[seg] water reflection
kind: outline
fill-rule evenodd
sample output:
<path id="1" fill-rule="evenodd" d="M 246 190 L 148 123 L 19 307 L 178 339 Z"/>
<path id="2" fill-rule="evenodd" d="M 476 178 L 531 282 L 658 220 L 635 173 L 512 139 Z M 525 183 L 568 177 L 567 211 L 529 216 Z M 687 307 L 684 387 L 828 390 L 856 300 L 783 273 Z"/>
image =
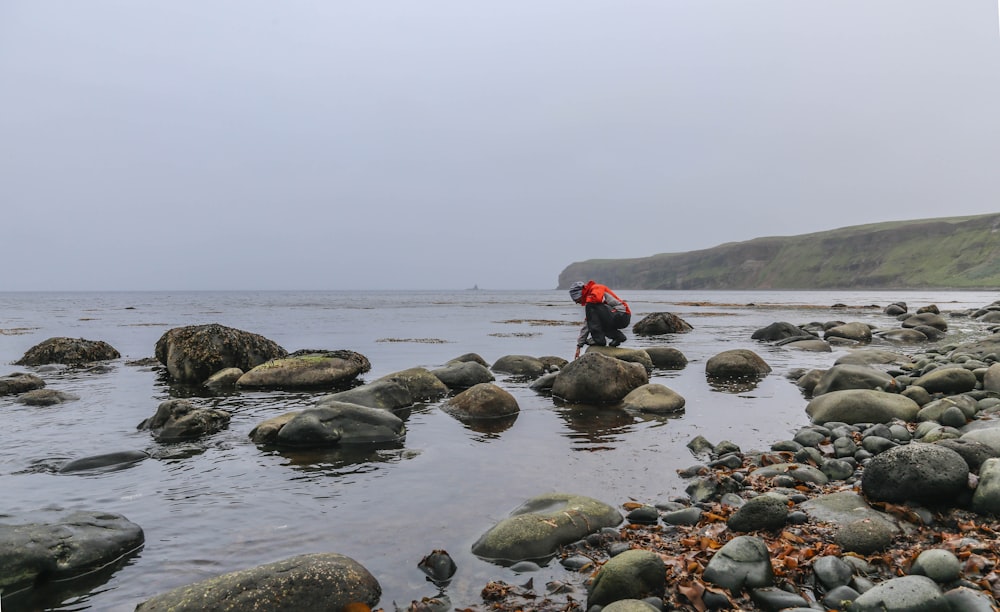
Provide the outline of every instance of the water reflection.
<path id="1" fill-rule="evenodd" d="M 614 448 L 613 444 L 622 441 L 627 434 L 634 430 L 635 416 L 619 408 L 613 408 L 604 406 L 566 405 L 556 412 L 572 431 L 567 436 L 576 444 L 588 444 L 597 445 L 586 448 L 577 448 L 574 450 L 610 450 Z"/>
<path id="2" fill-rule="evenodd" d="M 393 464 L 417 455 L 413 452 L 407 452 L 402 441 L 376 445 L 348 445 L 332 448 L 300 449 L 271 449 L 268 453 L 280 456 L 286 460 L 283 464 L 310 476 L 317 475 L 337 476 L 346 473 L 363 473 L 373 471 L 383 464 Z"/>
<path id="3" fill-rule="evenodd" d="M 762 379 L 758 378 L 746 378 L 736 379 L 718 378 L 709 376 L 707 379 L 709 386 L 715 391 L 733 394 L 743 393 L 755 390 L 759 385 Z"/>
<path id="4" fill-rule="evenodd" d="M 133 564 L 140 558 L 139 552 L 144 548 L 140 546 L 114 561 L 91 572 L 70 579 L 45 581 L 43 588 L 30 587 L 14 592 L 3 592 L 3 609 L 9 612 L 31 612 L 54 609 L 77 610 L 90 609 L 89 600 L 107 589 L 101 589 L 120 569 Z"/>

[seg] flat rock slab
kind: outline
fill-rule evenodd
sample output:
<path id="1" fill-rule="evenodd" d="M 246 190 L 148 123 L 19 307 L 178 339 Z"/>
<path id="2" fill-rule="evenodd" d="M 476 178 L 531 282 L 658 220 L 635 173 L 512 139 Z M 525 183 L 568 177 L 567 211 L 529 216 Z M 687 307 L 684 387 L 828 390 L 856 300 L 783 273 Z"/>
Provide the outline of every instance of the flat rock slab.
<path id="1" fill-rule="evenodd" d="M 368 570 L 351 558 L 333 553 L 321 553 L 297 556 L 277 562 L 226 574 L 164 593 L 139 604 L 135 612 L 175 612 L 184 610 L 206 612 L 241 612 L 251 610 L 265 610 L 272 612 L 326 611 L 337 612 L 361 604 L 373 610 L 381 596 L 381 586 Z"/>

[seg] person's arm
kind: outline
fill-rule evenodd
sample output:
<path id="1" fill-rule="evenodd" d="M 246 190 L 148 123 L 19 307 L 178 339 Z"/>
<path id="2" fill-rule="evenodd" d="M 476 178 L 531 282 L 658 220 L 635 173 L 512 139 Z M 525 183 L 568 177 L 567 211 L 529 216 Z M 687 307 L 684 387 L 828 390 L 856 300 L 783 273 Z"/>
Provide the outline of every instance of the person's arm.
<path id="1" fill-rule="evenodd" d="M 574 355 L 574 359 L 579 358 L 582 347 L 586 344 L 590 333 L 588 324 L 585 320 L 581 328 L 579 336 L 578 335 L 576 350 Z"/>

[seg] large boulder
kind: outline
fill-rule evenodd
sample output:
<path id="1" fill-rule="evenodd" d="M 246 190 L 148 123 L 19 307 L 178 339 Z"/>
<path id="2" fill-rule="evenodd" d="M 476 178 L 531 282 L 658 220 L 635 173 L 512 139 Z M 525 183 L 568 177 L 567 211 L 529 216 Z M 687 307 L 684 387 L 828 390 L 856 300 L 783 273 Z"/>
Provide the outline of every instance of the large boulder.
<path id="1" fill-rule="evenodd" d="M 1000 516 L 1000 458 L 989 458 L 984 461 L 980 467 L 979 474 L 979 482 L 972 499 L 972 508 L 975 512 L 984 515 Z"/>
<path id="2" fill-rule="evenodd" d="M 175 328 L 164 333 L 155 345 L 155 355 L 158 361 L 165 365 L 171 378 L 180 383 L 201 383 L 223 368 L 234 367 L 247 371 L 270 360 L 287 356 L 287 351 L 272 341 L 260 335 L 216 324 L 208 324 Z"/>
<path id="3" fill-rule="evenodd" d="M 360 386 L 349 390 L 323 396 L 316 404 L 321 406 L 329 402 L 343 402 L 394 411 L 411 406 L 419 401 L 434 400 L 445 396 L 450 389 L 430 371 L 419 367 L 400 371 L 382 377 L 369 384 Z"/>
<path id="4" fill-rule="evenodd" d="M 863 423 L 887 423 L 895 419 L 909 422 L 915 419 L 920 407 L 915 401 L 903 395 L 868 389 L 849 389 L 826 393 L 814 398 L 807 404 L 806 412 L 813 423 L 822 424 L 829 422 L 841 422 L 850 424 Z"/>
<path id="5" fill-rule="evenodd" d="M 560 493 L 551 493 L 532 498 L 513 511 L 510 517 L 501 521 L 478 539 L 472 546 L 472 551 L 475 555 L 493 561 L 516 563 L 523 560 L 535 560 L 546 559 L 554 555 L 560 546 L 579 540 L 603 528 L 617 526 L 624 518 L 615 508 L 589 497 Z"/>
<path id="6" fill-rule="evenodd" d="M 468 419 L 484 419 L 508 417 L 518 414 L 519 408 L 517 401 L 510 393 L 492 383 L 480 383 L 460 393 L 447 401 L 443 407 L 445 411 L 461 420 Z"/>
<path id="7" fill-rule="evenodd" d="M 932 312 L 925 312 L 923 313 L 915 314 L 905 318 L 901 322 L 901 326 L 905 328 L 915 328 L 923 326 L 931 327 L 943 332 L 948 331 L 948 327 L 947 320 L 940 315 Z"/>
<path id="8" fill-rule="evenodd" d="M 531 378 L 536 378 L 542 375 L 546 372 L 546 367 L 544 362 L 538 358 L 526 355 L 506 355 L 498 359 L 492 366 L 492 371 L 518 377 Z"/>
<path id="9" fill-rule="evenodd" d="M 103 512 L 79 511 L 67 515 L 52 523 L 0 523 L 0 591 L 9 594 L 24 588 L 44 589 L 48 581 L 62 581 L 93 572 L 137 551 L 144 544 L 144 535 L 141 528 L 121 515 Z"/>
<path id="10" fill-rule="evenodd" d="M 639 363 L 646 369 L 647 373 L 653 372 L 653 362 L 648 352 L 641 349 L 635 349 L 594 345 L 596 346 L 588 346 L 587 353 L 593 352 L 609 356 L 623 361 Z"/>
<path id="11" fill-rule="evenodd" d="M 552 395 L 572 403 L 606 404 L 619 402 L 631 391 L 649 382 L 647 371 L 640 363 L 628 362 L 600 354 L 589 352 L 570 363 L 558 373 L 553 383 Z"/>
<path id="12" fill-rule="evenodd" d="M 46 384 L 43 379 L 33 374 L 20 372 L 15 372 L 0 378 L 0 396 L 5 395 L 12 395 L 43 388 Z"/>
<path id="13" fill-rule="evenodd" d="M 660 312 L 656 313 L 651 313 L 632 326 L 633 334 L 644 336 L 658 335 L 670 333 L 681 333 L 690 331 L 694 328 L 688 323 L 679 317 L 669 312 Z"/>
<path id="14" fill-rule="evenodd" d="M 954 505 L 959 495 L 967 488 L 969 468 L 964 459 L 955 451 L 935 444 L 913 443 L 908 445 L 894 447 L 875 456 L 865 468 L 862 478 L 862 491 L 869 500 L 895 503 L 910 502 L 936 506 Z"/>
<path id="15" fill-rule="evenodd" d="M 932 393 L 941 393 L 952 395 L 966 392 L 974 389 L 978 380 L 972 371 L 959 366 L 954 367 L 944 367 L 935 369 L 914 380 L 912 384 L 923 388 Z"/>
<path id="16" fill-rule="evenodd" d="M 655 368 L 659 368 L 673 370 L 680 370 L 687 366 L 688 361 L 685 355 L 678 349 L 671 347 L 656 346 L 658 347 L 647 347 L 643 349 L 649 356 L 652 363 Z"/>
<path id="17" fill-rule="evenodd" d="M 404 422 L 389 411 L 341 402 L 329 401 L 315 407 L 270 419 L 254 428 L 249 435 L 256 444 L 295 448 L 325 448 L 353 444 L 379 444 L 402 441 L 406 432 Z"/>
<path id="18" fill-rule="evenodd" d="M 176 441 L 194 439 L 220 431 L 228 425 L 231 417 L 230 413 L 225 411 L 199 407 L 186 399 L 172 399 L 160 403 L 155 414 L 139 423 L 137 429 L 151 431 L 155 439 L 162 442 Z"/>
<path id="19" fill-rule="evenodd" d="M 309 351 L 296 352 L 286 357 L 272 359 L 253 368 L 242 375 L 237 381 L 237 387 L 251 388 L 294 389 L 305 388 L 309 389 L 347 386 L 355 380 L 359 375 L 369 371 L 371 366 L 369 361 L 365 356 L 350 350 L 326 351 Z"/>
<path id="20" fill-rule="evenodd" d="M 270 612 L 298 612 L 306 610 L 326 610 L 331 611 L 350 610 L 362 603 L 365 609 L 374 609 L 381 596 L 381 587 L 373 575 L 359 563 L 348 557 L 333 553 L 318 553 L 297 556 L 273 563 L 222 575 L 163 593 L 141 603 L 136 608 L 136 612 L 171 612 L 201 610 L 215 612 L 242 612 L 248 610 L 266 610 Z"/>
<path id="21" fill-rule="evenodd" d="M 430 372 L 450 389 L 467 389 L 481 383 L 492 382 L 496 379 L 487 367 L 473 360 L 459 361 L 450 362 L 443 367 Z"/>
<path id="22" fill-rule="evenodd" d="M 825 339 L 837 338 L 860 343 L 867 343 L 871 341 L 872 337 L 872 330 L 868 325 L 858 322 L 850 322 L 842 325 L 838 325 L 825 330 L 824 335 Z"/>
<path id="23" fill-rule="evenodd" d="M 765 377 L 771 371 L 771 367 L 756 353 L 747 349 L 731 349 L 718 354 L 710 358 L 706 363 L 706 373 L 709 377 L 719 379 L 749 379 Z"/>
<path id="24" fill-rule="evenodd" d="M 892 376 L 882 371 L 868 366 L 844 364 L 831 367 L 822 375 L 812 391 L 813 395 L 817 396 L 834 391 L 850 389 L 886 389 L 895 387 L 895 382 Z"/>
<path id="25" fill-rule="evenodd" d="M 100 361 L 117 359 L 121 356 L 119 352 L 106 342 L 62 337 L 56 337 L 48 339 L 29 349 L 20 360 L 14 362 L 15 365 L 34 366 L 49 364 L 80 365 Z"/>

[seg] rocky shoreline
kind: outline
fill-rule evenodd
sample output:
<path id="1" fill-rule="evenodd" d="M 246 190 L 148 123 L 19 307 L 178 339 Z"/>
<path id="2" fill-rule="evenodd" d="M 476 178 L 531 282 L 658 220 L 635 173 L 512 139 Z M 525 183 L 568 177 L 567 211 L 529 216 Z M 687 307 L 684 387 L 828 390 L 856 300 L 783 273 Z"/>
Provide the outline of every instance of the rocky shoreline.
<path id="1" fill-rule="evenodd" d="M 484 534 L 472 551 L 479 557 L 517 568 L 527 579 L 540 564 L 559 562 L 578 579 L 548 584 L 491 582 L 483 587 L 480 603 L 454 602 L 464 608 L 500 610 L 651 610 L 997 610 L 1000 489 L 1000 338 L 990 326 L 1000 314 L 1000 304 L 951 315 L 981 321 L 985 339 L 963 344 L 946 344 L 947 319 L 932 307 L 910 314 L 903 303 L 885 307 L 886 321 L 899 320 L 899 328 L 879 329 L 847 320 L 795 325 L 780 321 L 755 333 L 753 339 L 798 350 L 829 351 L 833 345 L 852 349 L 829 369 L 795 372 L 790 383 L 802 388 L 811 424 L 760 452 L 698 437 L 689 444 L 695 464 L 678 471 L 689 480 L 686 497 L 645 504 L 628 501 L 616 507 L 568 493 L 526 501 L 519 511 Z M 269 419 L 250 432 L 255 445 L 297 448 L 350 444 L 393 444 L 405 438 L 405 422 L 395 414 L 418 402 L 443 400 L 442 409 L 458 420 L 502 421 L 517 415 L 517 401 L 494 382 L 494 373 L 529 381 L 532 389 L 570 403 L 616 405 L 625 410 L 670 414 L 684 412 L 684 397 L 648 380 L 652 370 L 686 367 L 685 357 L 669 347 L 634 349 L 594 347 L 573 363 L 554 357 L 506 356 L 491 365 L 469 353 L 432 372 L 416 367 L 358 386 L 353 381 L 370 367 L 365 357 L 349 351 L 286 351 L 263 337 L 218 326 L 172 329 L 156 344 L 157 359 L 174 379 L 211 388 L 267 387 L 333 388 L 314 407 Z M 333 554 L 287 559 L 158 595 L 137 609 L 203 609 L 184 601 L 215 601 L 213 609 L 346 609 L 378 608 L 380 591 L 377 580 L 352 559 Z M 34 406 L 66 401 L 37 375 L 47 363 L 91 364 L 118 356 L 106 343 L 60 338 L 40 344 L 18 363 L 39 370 L 0 377 L 0 391 Z M 30 526 L 53 534 L 50 549 L 25 547 L 25 526 L 0 525 L 4 588 L 23 592 L 50 576 L 65 532 L 80 528 L 51 524 Z M 138 426 L 160 441 L 198 438 L 228 426 L 226 412 L 201 409 L 186 400 L 169 400 Z M 753 350 L 722 351 L 706 363 L 706 377 L 715 384 L 751 387 L 771 369 Z M 67 576 L 109 566 L 142 545 L 141 530 L 123 517 L 97 514 L 103 522 L 127 526 L 127 546 L 82 545 L 79 565 L 57 565 Z M 441 597 L 410 603 L 412 610 L 447 610 L 448 554 L 439 551 L 423 568 L 441 589 Z M 684 332 L 687 323 L 668 313 L 654 313 L 633 326 L 635 334 L 654 336 Z M 91 469 L 144 459 L 132 452 L 72 461 L 65 469 Z M 900 350 L 868 348 L 876 336 Z"/>

